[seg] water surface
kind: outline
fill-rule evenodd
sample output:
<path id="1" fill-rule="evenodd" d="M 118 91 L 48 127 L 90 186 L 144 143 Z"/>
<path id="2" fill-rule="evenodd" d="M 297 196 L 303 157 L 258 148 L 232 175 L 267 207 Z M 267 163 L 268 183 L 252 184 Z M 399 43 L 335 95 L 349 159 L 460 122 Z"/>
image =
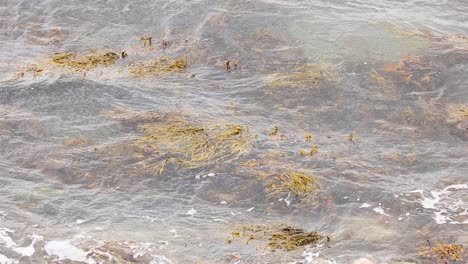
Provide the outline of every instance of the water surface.
<path id="1" fill-rule="evenodd" d="M 129 254 L 144 254 L 143 263 L 352 263 L 366 258 L 373 263 L 434 263 L 434 259 L 419 257 L 419 247 L 427 245 L 427 240 L 468 245 L 467 166 L 467 121 L 468 81 L 468 2 L 462 0 L 444 1 L 355 0 L 279 1 L 181 1 L 19 1 L 0 1 L 0 224 L 0 263 L 95 263 L 89 248 L 120 248 Z M 199 124 L 227 123 L 245 126 L 254 137 L 251 150 L 235 160 L 189 170 L 172 166 L 161 175 L 141 172 L 128 146 L 143 133 L 134 119 L 149 113 L 185 114 Z M 286 252 L 272 251 L 261 241 L 246 243 L 240 239 L 228 244 L 231 232 L 240 226 L 259 223 L 270 224 L 285 223 L 332 236 L 329 244 Z M 30 73 L 19 79 L 13 78 L 20 68 L 58 52 L 85 51 L 95 49 L 128 50 L 129 56 L 110 67 L 86 72 L 48 72 L 35 76 Z M 284 193 L 276 197 L 258 177 L 259 171 L 292 168 L 316 176 L 322 187 L 315 206 L 305 205 Z M 147 78 L 135 78 L 125 69 L 130 64 L 156 57 L 187 57 L 188 68 L 182 72 Z M 141 47 L 140 36 L 153 36 L 155 52 Z M 104 113 L 124 108 L 135 114 L 113 119 Z M 318 154 L 311 157 L 298 154 L 312 146 L 318 146 Z M 226 72 L 225 63 L 228 59 L 239 64 L 237 68 Z M 244 165 L 249 161 L 261 161 L 256 170 Z M 162 39 L 172 42 L 168 48 L 159 44 Z M 298 79 L 286 77 L 302 71 Z M 279 135 L 269 135 L 277 125 Z M 312 73 L 303 73 L 310 66 L 316 71 Z M 273 86 L 277 80 L 288 81 Z M 312 135 L 311 143 L 304 137 Z"/>

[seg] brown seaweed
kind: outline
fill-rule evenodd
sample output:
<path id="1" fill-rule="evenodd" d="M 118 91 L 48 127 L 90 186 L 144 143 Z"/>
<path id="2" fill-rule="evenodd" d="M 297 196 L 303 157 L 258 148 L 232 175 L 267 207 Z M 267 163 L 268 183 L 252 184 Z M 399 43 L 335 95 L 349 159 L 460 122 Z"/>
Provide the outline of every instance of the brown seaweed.
<path id="1" fill-rule="evenodd" d="M 185 70 L 188 66 L 187 57 L 182 57 L 177 59 L 167 58 L 161 58 L 152 60 L 147 62 L 133 64 L 130 68 L 130 71 L 133 76 L 142 78 L 147 77 L 154 76 L 158 77 L 164 75 L 174 72 L 181 72 Z"/>
<path id="2" fill-rule="evenodd" d="M 228 244 L 237 239 L 243 239 L 247 244 L 252 241 L 256 240 L 265 242 L 267 247 L 274 251 L 275 250 L 291 251 L 304 248 L 306 246 L 311 245 L 313 246 L 322 241 L 329 241 L 330 238 L 313 231 L 309 232 L 306 232 L 302 229 L 283 224 L 281 225 L 272 226 L 266 225 L 250 225 L 242 226 L 240 230 L 231 231 L 231 237 L 228 241 Z"/>

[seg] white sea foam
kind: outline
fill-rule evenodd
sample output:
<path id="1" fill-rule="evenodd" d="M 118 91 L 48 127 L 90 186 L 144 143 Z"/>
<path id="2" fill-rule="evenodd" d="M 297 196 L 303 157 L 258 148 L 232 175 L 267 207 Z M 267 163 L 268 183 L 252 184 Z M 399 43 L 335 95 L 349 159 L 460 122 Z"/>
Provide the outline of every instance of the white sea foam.
<path id="1" fill-rule="evenodd" d="M 1 254 L 0 255 L 0 264 L 16 264 L 20 263 L 16 260 L 15 260 L 8 258 L 5 256 Z"/>
<path id="2" fill-rule="evenodd" d="M 34 254 L 35 250 L 34 246 L 37 242 L 42 240 L 43 238 L 42 236 L 34 235 L 30 236 L 32 240 L 30 245 L 29 245 L 25 247 L 19 247 L 16 242 L 12 239 L 11 235 L 13 235 L 14 231 L 10 229 L 0 226 L 0 245 L 4 247 L 13 251 L 22 256 L 31 256 Z"/>
<path id="3" fill-rule="evenodd" d="M 467 202 L 459 198 L 455 200 L 451 197 L 454 193 L 454 191 L 468 189 L 468 184 L 454 184 L 456 185 L 451 185 L 439 191 L 431 191 L 429 196 L 424 196 L 424 192 L 419 190 L 412 191 L 411 194 L 416 192 L 421 194 L 422 198 L 420 202 L 424 209 L 429 209 L 434 210 L 434 215 L 433 219 L 435 220 L 437 224 L 463 224 L 468 221 L 459 222 L 453 219 L 451 215 L 455 214 L 462 215 L 468 211 Z"/>
<path id="4" fill-rule="evenodd" d="M 390 216 L 387 214 L 386 214 L 383 208 L 379 206 L 379 207 L 372 208 L 374 209 L 372 210 L 382 215 Z"/>
<path id="5" fill-rule="evenodd" d="M 188 211 L 187 211 L 186 215 L 188 215 L 192 216 L 197 213 L 197 212 L 198 211 L 193 208 L 192 208 Z"/>
<path id="6" fill-rule="evenodd" d="M 168 258 L 163 255 L 159 255 L 161 256 L 155 256 L 151 261 L 149 264 L 170 264 L 172 263 Z"/>
<path id="7" fill-rule="evenodd" d="M 36 242 L 40 241 L 44 238 L 42 236 L 34 235 L 31 236 L 32 240 L 30 245 L 26 247 L 13 247 L 12 250 L 19 254 L 23 256 L 31 256 L 34 254 L 35 250 L 34 246 Z"/>
<path id="8" fill-rule="evenodd" d="M 87 263 L 88 264 L 97 264 L 92 258 L 87 257 L 88 253 L 78 248 L 71 244 L 69 240 L 63 240 L 61 241 L 50 241 L 44 246 L 44 250 L 46 251 L 49 256 L 54 256 L 61 260 L 69 260 Z"/>
<path id="9" fill-rule="evenodd" d="M 367 203 L 363 203 L 359 208 L 366 208 L 371 207 L 371 205 Z"/>
<path id="10" fill-rule="evenodd" d="M 322 249 L 323 249 L 325 245 L 323 244 L 318 244 L 317 246 L 313 247 L 307 247 L 301 256 L 304 258 L 304 262 L 312 264 L 317 263 L 336 264 L 336 263 L 332 258 L 331 260 L 320 257 Z"/>
<path id="11" fill-rule="evenodd" d="M 10 229 L 0 226 L 0 245 L 2 245 L 7 248 L 11 248 L 17 246 L 16 244 L 10 236 L 10 234 L 14 234 L 14 231 Z"/>

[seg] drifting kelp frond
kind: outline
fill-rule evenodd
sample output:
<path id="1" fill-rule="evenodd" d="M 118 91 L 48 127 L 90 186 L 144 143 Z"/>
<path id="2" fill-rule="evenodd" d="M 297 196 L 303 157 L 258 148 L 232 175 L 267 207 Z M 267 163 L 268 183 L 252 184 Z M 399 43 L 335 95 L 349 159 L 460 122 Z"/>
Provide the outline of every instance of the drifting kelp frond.
<path id="1" fill-rule="evenodd" d="M 316 232 L 306 232 L 302 229 L 297 228 L 286 225 L 271 226 L 265 225 L 251 225 L 247 226 L 242 226 L 240 230 L 231 232 L 231 238 L 227 240 L 229 244 L 236 239 L 244 239 L 246 243 L 248 243 L 253 240 L 266 241 L 268 247 L 273 250 L 279 249 L 285 251 L 290 251 L 303 248 L 308 245 L 315 245 L 323 240 L 329 241 L 329 236 L 324 236 Z"/>
<path id="2" fill-rule="evenodd" d="M 435 258 L 439 259 L 440 263 L 449 263 L 449 261 L 456 261 L 463 260 L 464 254 L 464 249 L 462 245 L 458 244 L 442 244 L 437 241 L 436 246 L 430 246 L 432 245 L 421 247 L 420 251 L 420 255 L 428 257 Z"/>
<path id="3" fill-rule="evenodd" d="M 186 56 L 178 59 L 165 58 L 161 58 L 153 60 L 149 62 L 141 63 L 136 64 L 131 67 L 130 72 L 136 77 L 140 77 L 140 78 L 152 76 L 159 76 L 170 73 L 175 72 L 180 72 L 186 69 L 188 65 Z"/>
<path id="4" fill-rule="evenodd" d="M 325 82 L 336 82 L 339 78 L 338 73 L 329 66 L 323 65 L 310 64 L 306 64 L 306 65 L 295 68 L 288 72 L 282 72 L 271 75 L 271 80 L 267 84 L 267 86 L 272 87 L 278 87 L 285 88 L 283 87 L 296 88 L 314 88 L 320 85 Z"/>
<path id="5" fill-rule="evenodd" d="M 147 136 L 137 139 L 134 143 L 135 146 L 145 151 L 149 161 L 146 166 L 155 173 L 162 173 L 166 165 L 173 163 L 179 164 L 185 168 L 192 169 L 208 166 L 223 162 L 229 162 L 237 159 L 251 151 L 253 137 L 246 126 L 229 124 L 221 125 L 202 125 L 196 124 L 181 117 L 179 118 L 176 117 L 167 119 L 160 123 L 149 123 L 140 126 L 141 131 Z"/>

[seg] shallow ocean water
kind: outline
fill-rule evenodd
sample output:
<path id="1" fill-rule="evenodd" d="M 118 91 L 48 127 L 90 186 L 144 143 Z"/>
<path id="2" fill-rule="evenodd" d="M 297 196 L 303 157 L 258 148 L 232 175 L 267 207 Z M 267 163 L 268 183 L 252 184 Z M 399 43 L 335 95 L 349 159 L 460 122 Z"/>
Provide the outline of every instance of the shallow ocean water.
<path id="1" fill-rule="evenodd" d="M 436 263 L 436 259 L 419 255 L 420 247 L 437 242 L 468 245 L 468 144 L 468 2 L 463 0 L 445 1 L 350 0 L 284 1 L 79 1 L 0 1 L 0 238 L 0 263 L 97 263 L 97 252 L 108 257 L 105 263 L 129 263 Z M 170 166 L 160 175 L 139 171 L 140 162 L 130 146 L 142 133 L 136 120 L 149 113 L 184 114 L 201 124 L 226 123 L 244 125 L 254 137 L 251 150 L 232 160 L 192 169 Z M 240 225 L 284 223 L 330 235 L 331 242 L 286 252 L 269 250 L 264 241 L 227 241 Z M 94 48 L 128 52 L 128 57 L 107 68 L 103 67 L 85 73 L 53 69 L 34 76 L 30 72 L 19 78 L 13 78 L 21 68 L 59 52 L 84 52 Z M 263 171 L 291 168 L 314 175 L 320 182 L 321 190 L 314 207 L 284 193 L 273 195 L 257 175 Z M 187 57 L 188 68 L 180 72 L 147 78 L 134 78 L 126 68 L 150 57 Z M 142 46 L 139 36 L 152 36 L 154 50 Z M 313 146 L 319 147 L 317 154 L 310 156 L 299 154 Z M 230 71 L 224 69 L 227 59 L 239 64 Z M 160 44 L 162 39 L 171 41 L 167 48 Z M 116 116 L 108 114 L 116 109 L 124 112 Z M 279 135 L 271 135 L 276 125 Z"/>

